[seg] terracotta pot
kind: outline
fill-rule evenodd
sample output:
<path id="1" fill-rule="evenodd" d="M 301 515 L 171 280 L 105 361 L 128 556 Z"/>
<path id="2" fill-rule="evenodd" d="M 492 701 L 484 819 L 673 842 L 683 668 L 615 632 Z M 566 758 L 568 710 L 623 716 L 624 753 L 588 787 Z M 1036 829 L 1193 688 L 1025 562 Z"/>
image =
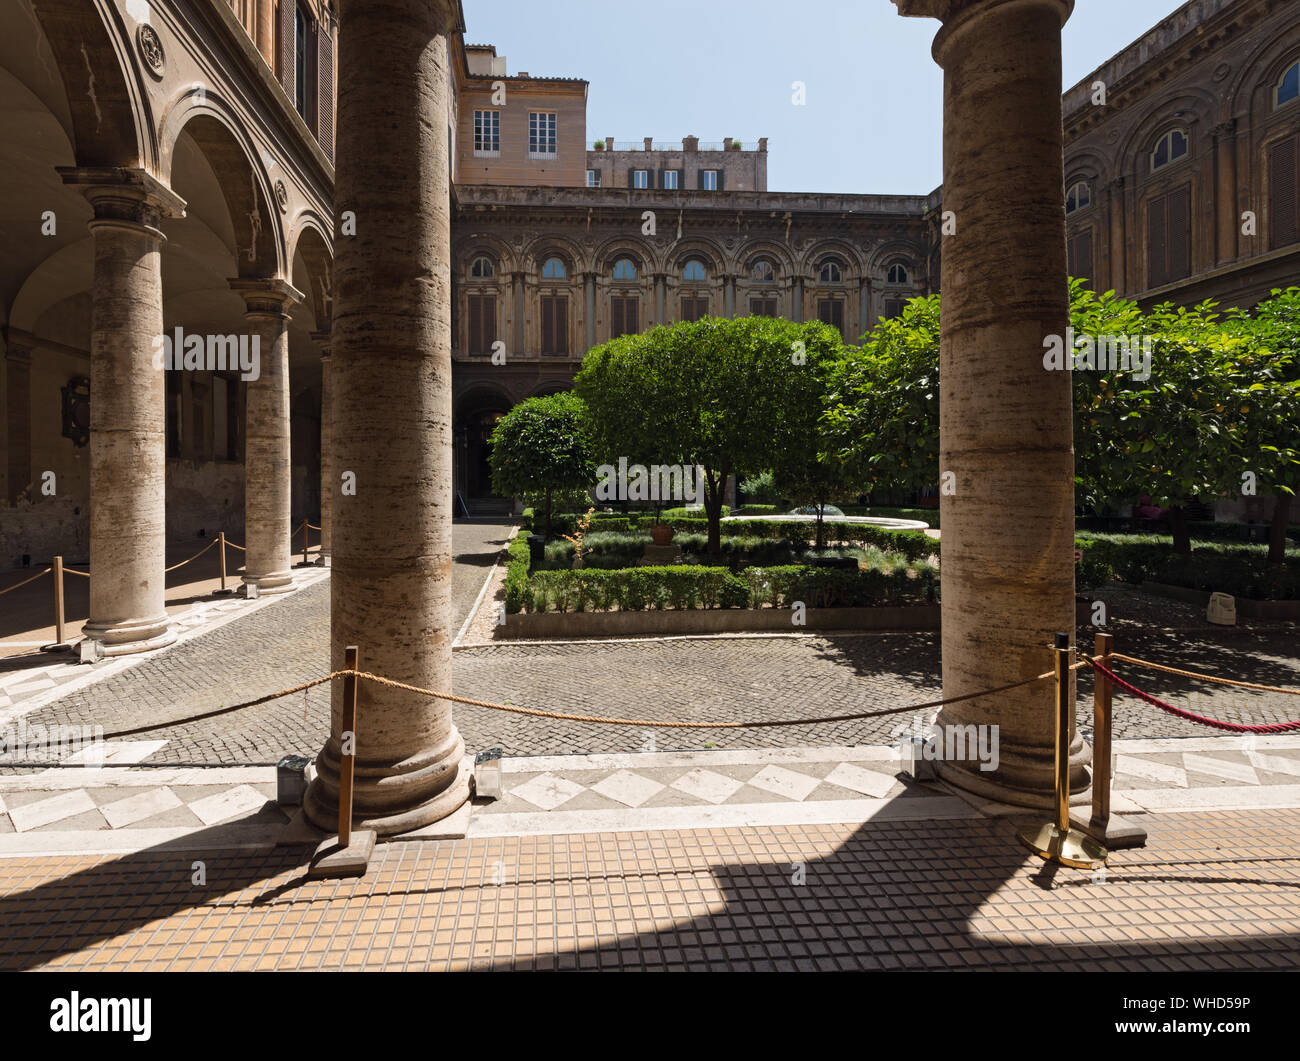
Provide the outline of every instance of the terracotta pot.
<path id="1" fill-rule="evenodd" d="M 664 524 L 658 524 L 651 527 L 650 531 L 652 538 L 654 544 L 658 546 L 666 546 L 672 541 L 675 532 L 672 526 Z"/>

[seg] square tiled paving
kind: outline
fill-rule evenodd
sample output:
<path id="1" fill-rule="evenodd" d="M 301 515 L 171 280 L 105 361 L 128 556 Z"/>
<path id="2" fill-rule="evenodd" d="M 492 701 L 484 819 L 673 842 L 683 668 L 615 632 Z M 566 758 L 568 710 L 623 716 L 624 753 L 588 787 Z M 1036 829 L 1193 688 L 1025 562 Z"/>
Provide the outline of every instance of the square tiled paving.
<path id="1" fill-rule="evenodd" d="M 460 969 L 475 968 L 840 969 L 1007 968 L 1038 970 L 1284 969 L 1300 965 L 1300 821 L 1291 810 L 1151 814 L 1149 847 L 1115 854 L 1103 873 L 1049 867 L 1019 848 L 1007 824 L 987 819 L 505 837 L 380 845 L 366 877 L 345 881 L 305 881 L 306 848 L 237 853 L 154 850 L 134 855 L 0 858 L 0 969 Z"/>

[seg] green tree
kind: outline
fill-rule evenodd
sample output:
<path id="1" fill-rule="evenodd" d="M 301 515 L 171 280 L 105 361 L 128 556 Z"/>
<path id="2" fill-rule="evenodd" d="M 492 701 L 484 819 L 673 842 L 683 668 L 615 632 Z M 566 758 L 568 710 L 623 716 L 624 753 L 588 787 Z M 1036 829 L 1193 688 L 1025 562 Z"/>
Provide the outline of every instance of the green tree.
<path id="1" fill-rule="evenodd" d="M 643 334 L 622 337 L 589 351 L 575 380 L 575 391 L 587 404 L 592 437 L 602 464 L 626 457 L 629 463 L 699 466 L 703 469 L 703 501 L 708 521 L 708 550 L 720 552 L 720 524 L 723 490 L 728 475 L 757 472 L 775 466 L 779 457 L 806 429 L 806 388 L 815 388 L 814 365 L 839 352 L 839 332 L 819 323 L 798 325 L 779 319 L 759 318 L 709 319 L 657 327 Z"/>
<path id="2" fill-rule="evenodd" d="M 564 392 L 528 399 L 517 405 L 499 421 L 491 435 L 491 472 L 494 490 L 505 495 L 519 495 L 531 492 L 543 493 L 545 501 L 545 534 L 549 539 L 551 532 L 552 498 L 555 491 L 579 490 L 591 486 L 596 476 L 585 421 L 585 406 L 574 393 Z"/>

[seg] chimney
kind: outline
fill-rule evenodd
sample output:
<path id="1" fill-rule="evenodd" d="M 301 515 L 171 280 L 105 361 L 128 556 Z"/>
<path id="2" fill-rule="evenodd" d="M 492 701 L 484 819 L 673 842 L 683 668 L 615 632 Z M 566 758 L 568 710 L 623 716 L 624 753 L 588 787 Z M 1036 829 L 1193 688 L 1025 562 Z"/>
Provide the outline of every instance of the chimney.
<path id="1" fill-rule="evenodd" d="M 763 137 L 759 139 L 758 146 L 758 152 L 767 152 L 768 148 L 768 138 Z"/>
<path id="2" fill-rule="evenodd" d="M 695 136 L 685 136 L 682 142 L 684 152 L 689 153 L 693 153 L 698 152 L 699 138 Z"/>
<path id="3" fill-rule="evenodd" d="M 653 139 L 652 137 L 643 137 L 644 151 L 648 152 L 652 151 Z"/>

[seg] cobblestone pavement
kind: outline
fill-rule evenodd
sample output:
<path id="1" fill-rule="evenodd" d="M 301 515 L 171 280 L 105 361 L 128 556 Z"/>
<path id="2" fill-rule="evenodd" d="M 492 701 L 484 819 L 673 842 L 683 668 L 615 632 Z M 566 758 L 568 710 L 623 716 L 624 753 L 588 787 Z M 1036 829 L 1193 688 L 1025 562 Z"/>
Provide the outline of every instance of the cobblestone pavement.
<path id="1" fill-rule="evenodd" d="M 1009 822 L 982 818 L 521 836 L 380 845 L 362 879 L 310 882 L 303 877 L 310 848 L 199 854 L 205 877 L 195 884 L 195 853 L 181 849 L 112 856 L 0 859 L 0 968 L 109 971 L 413 969 L 698 969 L 702 970 L 1011 969 L 1053 971 L 1283 970 L 1300 965 L 1300 824 L 1293 810 L 1153 815 L 1149 848 L 1114 853 L 1104 873 L 1072 872 L 1043 863 L 1017 846 Z"/>
<path id="2" fill-rule="evenodd" d="M 557 643 L 509 643 L 462 647 L 454 653 L 454 691 L 459 695 L 551 710 L 615 717 L 709 721 L 795 718 L 888 708 L 937 699 L 941 694 L 938 634 L 905 634 L 764 636 Z M 108 731 L 191 714 L 279 690 L 323 673 L 328 634 L 329 585 L 321 583 L 47 706 L 27 717 L 28 723 L 101 725 Z M 457 705 L 455 717 L 470 750 L 499 745 L 510 755 L 883 743 L 913 716 L 753 730 L 667 730 L 537 719 Z M 1210 626 L 1190 607 L 1113 587 L 1097 595 L 1107 601 L 1118 650 L 1162 663 L 1273 685 L 1300 688 L 1300 640 L 1294 623 L 1223 628 Z M 323 687 L 215 720 L 161 729 L 147 736 L 167 741 L 146 763 L 271 764 L 288 751 L 313 755 L 328 734 L 328 692 Z M 1300 698 L 1218 687 L 1123 665 L 1120 672 L 1139 687 L 1196 711 L 1232 720 L 1275 722 L 1300 717 Z M 499 525 L 457 524 L 455 598 L 459 629 L 508 530 Z M 1116 737 L 1203 736 L 1211 732 L 1125 696 L 1117 701 Z M 1091 678 L 1080 672 L 1080 726 L 1090 724 Z M 1091 648 L 1092 628 L 1080 628 L 1079 645 Z"/>

